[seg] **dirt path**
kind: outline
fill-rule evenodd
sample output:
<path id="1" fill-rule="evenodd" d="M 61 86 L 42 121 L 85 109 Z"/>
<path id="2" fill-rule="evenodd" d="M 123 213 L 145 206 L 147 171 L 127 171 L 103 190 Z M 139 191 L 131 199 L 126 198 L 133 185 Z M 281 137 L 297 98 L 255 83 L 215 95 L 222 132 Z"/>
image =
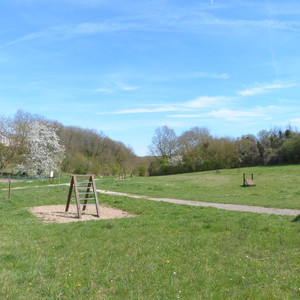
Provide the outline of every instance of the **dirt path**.
<path id="1" fill-rule="evenodd" d="M 134 198 L 144 199 L 161 202 L 165 202 L 179 204 L 194 206 L 207 207 L 212 207 L 220 209 L 235 211 L 239 211 L 248 212 L 279 215 L 284 215 L 295 216 L 300 215 L 300 209 L 290 209 L 270 208 L 255 206 L 244 205 L 226 204 L 219 203 L 203 202 L 184 200 L 165 198 L 156 198 L 138 195 L 129 194 L 109 191 L 101 190 L 96 190 L 100 193 L 113 195 L 120 196 L 124 196 Z"/>

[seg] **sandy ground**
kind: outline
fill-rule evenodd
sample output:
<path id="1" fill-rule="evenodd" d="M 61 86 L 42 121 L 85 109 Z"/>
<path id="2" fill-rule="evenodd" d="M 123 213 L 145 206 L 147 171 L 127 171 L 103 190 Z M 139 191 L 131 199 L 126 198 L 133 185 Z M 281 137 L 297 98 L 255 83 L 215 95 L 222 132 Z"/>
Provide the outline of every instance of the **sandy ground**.
<path id="1" fill-rule="evenodd" d="M 100 206 L 100 218 L 97 217 L 96 210 L 95 206 L 91 205 L 92 206 L 87 206 L 85 211 L 80 220 L 78 217 L 76 205 L 70 205 L 68 212 L 65 212 L 65 205 L 49 205 L 47 206 L 40 206 L 28 208 L 32 213 L 44 222 L 49 223 L 65 223 L 82 221 L 97 220 L 111 219 L 122 218 L 134 217 L 134 215 L 130 214 L 125 211 L 118 209 L 101 205 Z"/>

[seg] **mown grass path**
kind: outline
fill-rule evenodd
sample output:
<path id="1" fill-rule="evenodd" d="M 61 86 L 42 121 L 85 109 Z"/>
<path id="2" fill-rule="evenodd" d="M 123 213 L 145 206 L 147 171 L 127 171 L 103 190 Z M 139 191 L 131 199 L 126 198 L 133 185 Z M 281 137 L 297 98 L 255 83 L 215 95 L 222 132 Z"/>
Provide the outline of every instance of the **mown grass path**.
<path id="1" fill-rule="evenodd" d="M 139 195 L 136 195 L 116 192 L 101 190 L 96 190 L 100 193 L 113 195 L 118 196 L 123 196 L 132 198 L 152 200 L 153 201 L 166 202 L 170 203 L 188 205 L 193 206 L 208 207 L 212 207 L 220 209 L 235 211 L 251 212 L 255 213 L 259 213 L 279 215 L 288 215 L 295 216 L 300 215 L 300 210 L 296 209 L 289 209 L 269 208 L 256 206 L 242 205 L 226 204 L 206 202 L 198 202 L 194 201 L 184 200 L 165 198 L 156 198 Z"/>

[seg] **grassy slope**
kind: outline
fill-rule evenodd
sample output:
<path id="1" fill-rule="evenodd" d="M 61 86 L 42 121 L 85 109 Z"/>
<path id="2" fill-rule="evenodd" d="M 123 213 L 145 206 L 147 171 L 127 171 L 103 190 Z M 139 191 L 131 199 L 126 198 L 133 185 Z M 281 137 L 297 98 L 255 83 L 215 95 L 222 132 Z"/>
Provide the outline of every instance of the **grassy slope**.
<path id="1" fill-rule="evenodd" d="M 190 207 L 122 197 L 100 196 L 101 202 L 138 214 L 136 218 L 61 224 L 43 224 L 23 208 L 30 206 L 65 203 L 68 187 L 43 187 L 39 189 L 14 190 L 11 201 L 7 201 L 7 192 L 0 191 L 0 232 L 1 236 L 0 259 L 0 298 L 10 299 L 197 299 L 296 299 L 300 297 L 299 289 L 300 285 L 299 272 L 300 257 L 299 222 L 293 222 L 291 217 L 253 214 L 249 213 L 230 212 L 209 208 Z"/>
<path id="2" fill-rule="evenodd" d="M 165 176 L 151 177 L 136 177 L 125 180 L 103 179 L 97 183 L 98 188 L 110 190 L 137 194 L 156 197 L 165 197 L 190 200 L 210 202 L 240 204 L 282 208 L 289 208 L 300 209 L 300 165 L 291 165 L 289 166 L 263 167 L 257 167 L 241 169 L 223 170 L 218 174 L 214 171 Z M 257 186 L 245 188 L 241 187 L 242 183 L 243 172 L 254 173 L 254 180 Z"/>

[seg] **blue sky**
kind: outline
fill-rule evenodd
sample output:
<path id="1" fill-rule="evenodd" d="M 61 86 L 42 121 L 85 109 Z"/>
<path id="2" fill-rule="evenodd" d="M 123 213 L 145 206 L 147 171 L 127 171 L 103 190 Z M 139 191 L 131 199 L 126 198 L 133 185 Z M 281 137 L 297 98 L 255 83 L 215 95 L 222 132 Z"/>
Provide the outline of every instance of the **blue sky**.
<path id="1" fill-rule="evenodd" d="M 65 124 L 102 131 L 111 138 L 131 146 L 137 155 L 147 155 L 149 145 L 155 130 L 158 126 L 169 125 L 178 135 L 194 126 L 207 127 L 213 135 L 236 137 L 249 133 L 256 134 L 261 130 L 289 126 L 300 127 L 300 1 L 242 0 L 150 0 L 0 0 L 0 115 L 13 116 L 19 108 Z"/>

